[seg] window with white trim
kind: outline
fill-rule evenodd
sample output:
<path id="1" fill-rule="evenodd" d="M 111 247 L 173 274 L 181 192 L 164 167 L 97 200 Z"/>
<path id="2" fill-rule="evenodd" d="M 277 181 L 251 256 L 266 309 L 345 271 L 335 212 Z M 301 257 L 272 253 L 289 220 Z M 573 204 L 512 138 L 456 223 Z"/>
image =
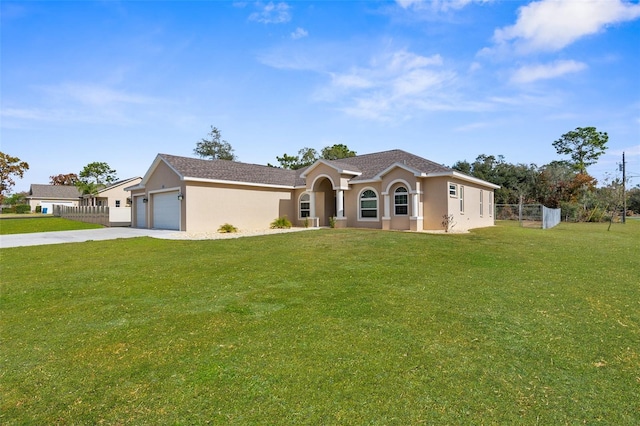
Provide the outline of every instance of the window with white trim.
<path id="1" fill-rule="evenodd" d="M 459 193 L 460 211 L 462 213 L 464 213 L 464 186 L 461 185 L 459 189 Z"/>
<path id="2" fill-rule="evenodd" d="M 457 197 L 457 185 L 455 184 L 449 184 L 449 195 L 452 197 Z"/>
<path id="3" fill-rule="evenodd" d="M 306 193 L 304 193 L 300 198 L 299 209 L 299 213 L 301 218 L 305 218 L 310 217 L 310 194 Z"/>
<path id="4" fill-rule="evenodd" d="M 394 193 L 394 205 L 395 215 L 408 215 L 408 192 L 407 188 L 401 186 L 396 189 Z"/>
<path id="5" fill-rule="evenodd" d="M 483 195 L 484 191 L 482 190 L 480 190 L 480 206 L 479 204 L 480 210 L 480 216 L 482 217 L 484 212 L 484 208 Z"/>
<path id="6" fill-rule="evenodd" d="M 360 212 L 360 218 L 365 219 L 374 219 L 378 217 L 378 197 L 376 193 L 372 190 L 369 189 L 362 192 L 360 196 L 359 202 Z"/>

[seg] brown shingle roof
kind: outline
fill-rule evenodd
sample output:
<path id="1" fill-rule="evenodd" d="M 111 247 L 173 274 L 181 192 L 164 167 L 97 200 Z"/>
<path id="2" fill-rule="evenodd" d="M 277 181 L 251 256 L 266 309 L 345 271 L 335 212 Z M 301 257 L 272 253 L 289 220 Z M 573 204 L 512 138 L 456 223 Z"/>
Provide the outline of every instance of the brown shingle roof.
<path id="1" fill-rule="evenodd" d="M 334 164 L 343 169 L 349 169 L 363 173 L 351 180 L 354 182 L 371 179 L 395 164 L 402 164 L 423 173 L 436 173 L 451 172 L 450 168 L 401 150 L 392 150 L 381 152 L 361 155 L 328 162 Z"/>
<path id="2" fill-rule="evenodd" d="M 216 180 L 253 183 L 266 185 L 289 186 L 295 186 L 297 171 L 253 164 L 244 163 L 226 160 L 206 160 L 174 156 L 166 154 L 158 154 L 163 159 L 172 167 L 184 178 L 194 178 Z"/>
<path id="3" fill-rule="evenodd" d="M 57 199 L 77 199 L 81 197 L 81 191 L 79 191 L 77 187 L 68 185 L 55 185 L 35 184 L 31 184 L 28 198 Z"/>
<path id="4" fill-rule="evenodd" d="M 158 154 L 165 161 L 184 178 L 190 178 L 252 183 L 266 185 L 291 186 L 305 186 L 305 180 L 300 177 L 308 168 L 292 170 L 225 160 L 207 160 L 176 156 L 165 154 Z M 391 150 L 383 152 L 368 154 L 337 160 L 322 160 L 338 169 L 360 173 L 351 180 L 354 182 L 372 179 L 390 167 L 395 164 L 402 164 L 422 173 L 434 173 L 451 172 L 449 168 L 401 150 Z"/>

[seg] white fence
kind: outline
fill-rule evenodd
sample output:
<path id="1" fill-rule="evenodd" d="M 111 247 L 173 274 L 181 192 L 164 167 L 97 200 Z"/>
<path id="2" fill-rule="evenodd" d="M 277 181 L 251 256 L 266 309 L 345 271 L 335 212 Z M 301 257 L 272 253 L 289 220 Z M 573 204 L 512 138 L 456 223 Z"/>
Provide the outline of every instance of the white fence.
<path id="1" fill-rule="evenodd" d="M 78 207 L 59 205 L 53 205 L 53 214 L 56 216 L 83 222 L 100 224 L 104 226 L 113 227 L 121 226 L 126 227 L 131 225 L 131 207 L 125 207 L 112 208 L 104 206 L 82 206 Z"/>
<path id="2" fill-rule="evenodd" d="M 543 206 L 542 224 L 542 228 L 545 229 L 553 228 L 561 222 L 561 209 L 559 208 L 554 209 Z"/>
<path id="3" fill-rule="evenodd" d="M 496 219 L 501 220 L 518 220 L 523 227 L 530 227 L 546 229 L 552 228 L 560 223 L 561 219 L 561 209 L 554 209 L 548 208 L 540 204 L 496 204 Z"/>

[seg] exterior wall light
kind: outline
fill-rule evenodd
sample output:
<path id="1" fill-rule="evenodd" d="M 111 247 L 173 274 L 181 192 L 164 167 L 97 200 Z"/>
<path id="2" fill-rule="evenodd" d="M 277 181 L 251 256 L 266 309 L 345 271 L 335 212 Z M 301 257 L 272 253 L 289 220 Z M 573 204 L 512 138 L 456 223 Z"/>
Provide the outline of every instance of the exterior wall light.
<path id="1" fill-rule="evenodd" d="M 184 195 L 180 192 L 179 192 L 177 197 L 179 201 L 182 201 L 184 199 Z"/>
<path id="2" fill-rule="evenodd" d="M 148 198 L 144 197 L 142 201 L 144 202 L 142 203 L 148 203 Z"/>

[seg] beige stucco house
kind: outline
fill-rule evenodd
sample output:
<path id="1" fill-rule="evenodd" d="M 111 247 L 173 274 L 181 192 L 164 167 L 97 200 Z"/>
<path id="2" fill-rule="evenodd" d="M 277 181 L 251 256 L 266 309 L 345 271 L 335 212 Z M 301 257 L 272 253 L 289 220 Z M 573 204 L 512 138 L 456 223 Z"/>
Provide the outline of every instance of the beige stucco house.
<path id="1" fill-rule="evenodd" d="M 241 229 L 266 229 L 275 218 L 286 216 L 296 226 L 328 226 L 333 219 L 336 227 L 372 228 L 376 229 L 422 231 L 444 229 L 443 220 L 448 216 L 456 232 L 494 225 L 494 191 L 498 186 L 401 150 L 392 150 L 383 152 L 361 155 L 336 161 L 319 160 L 309 167 L 298 170 L 290 170 L 223 160 L 206 160 L 158 154 L 140 183 L 125 189 L 131 191 L 132 205 L 132 227 L 170 229 L 192 232 L 216 231 L 221 225 L 228 223 Z"/>
<path id="2" fill-rule="evenodd" d="M 79 206 L 82 194 L 75 186 L 61 185 L 35 184 L 31 184 L 29 194 L 25 197 L 29 204 L 32 212 L 35 212 L 39 206 L 42 212 L 48 214 L 53 214 L 52 205 Z"/>
<path id="3" fill-rule="evenodd" d="M 112 183 L 99 190 L 96 196 L 88 195 L 89 194 L 82 195 L 81 206 L 105 206 L 115 208 L 130 207 L 131 203 L 130 194 L 125 188 L 139 183 L 143 179 L 140 177 L 133 177 Z"/>

